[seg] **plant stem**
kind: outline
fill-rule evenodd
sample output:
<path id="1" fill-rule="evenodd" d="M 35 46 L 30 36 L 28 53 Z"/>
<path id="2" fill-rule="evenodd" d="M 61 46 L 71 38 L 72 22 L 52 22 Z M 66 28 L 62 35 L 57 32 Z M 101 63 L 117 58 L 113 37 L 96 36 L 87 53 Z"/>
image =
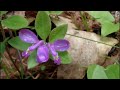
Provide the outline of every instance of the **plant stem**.
<path id="1" fill-rule="evenodd" d="M 21 79 L 23 79 L 24 72 L 24 68 L 22 62 L 22 58 L 19 50 L 17 48 L 17 50 L 19 56 L 21 69 Z"/>
<path id="2" fill-rule="evenodd" d="M 0 54 L 0 69 L 1 67 L 2 60 L 1 62 L 1 60 L 2 54 Z M 1 24 L 1 19 L 2 17 L 0 13 L 0 15 L 0 22 Z M 0 70 L 0 79 L 1 77 L 1 69 Z M 1 50 L 1 45 L 0 48 Z M 4 36 L 3 38 L 5 38 Z M 2 31 L 2 30 L 1 29 L 1 31 Z M 3 32 L 2 33 L 3 35 Z"/>
<path id="3" fill-rule="evenodd" d="M 0 80 L 1 78 L 1 65 L 2 59 L 1 61 L 2 55 L 0 52 Z M 0 46 L 0 51 L 1 49 L 1 44 Z"/>
<path id="4" fill-rule="evenodd" d="M 89 31 L 89 30 L 86 18 L 82 13 L 80 10 L 80 15 L 82 19 L 82 21 L 87 31 Z"/>
<path id="5" fill-rule="evenodd" d="M 2 67 L 6 75 L 6 78 L 9 79 L 10 79 L 9 75 L 6 69 L 6 67 L 2 66 L 4 67 Z"/>
<path id="6" fill-rule="evenodd" d="M 19 57 L 21 69 L 21 72 L 20 76 L 21 74 L 21 79 L 23 79 L 24 71 L 24 69 L 22 63 L 22 58 L 19 50 L 17 48 L 17 52 Z M 9 33 L 11 37 L 14 37 L 11 30 L 9 30 Z M 16 36 L 17 36 L 16 31 L 14 31 L 15 35 Z"/>
<path id="7" fill-rule="evenodd" d="M 8 53 L 8 57 L 9 56 L 11 61 L 18 72 L 20 73 L 19 69 L 18 68 L 14 62 L 10 54 L 9 49 L 10 48 L 6 47 L 6 52 Z M 4 28 L 3 30 L 2 25 L 0 21 L 0 28 L 2 32 L 3 40 L 5 40 L 6 36 L 5 35 Z"/>
<path id="8" fill-rule="evenodd" d="M 9 49 L 10 48 L 6 47 L 6 50 L 10 58 L 10 59 L 18 72 L 21 74 L 20 71 L 14 62 L 10 54 Z"/>
<path id="9" fill-rule="evenodd" d="M 4 30 L 3 30 L 1 25 L 0 24 L 1 33 L 2 31 L 3 41 L 4 41 L 6 37 L 5 34 Z"/>
<path id="10" fill-rule="evenodd" d="M 19 50 L 17 48 L 17 52 L 19 57 L 21 69 L 21 79 L 23 79 L 24 72 L 24 68 L 22 62 L 22 58 Z M 15 36 L 18 36 L 16 34 L 16 30 L 14 33 L 15 33 Z"/>
<path id="11" fill-rule="evenodd" d="M 9 33 L 10 37 L 14 37 L 11 30 L 9 30 Z"/>
<path id="12" fill-rule="evenodd" d="M 39 72 L 33 72 L 32 75 L 29 76 L 24 79 L 28 79 L 34 75 L 35 74 Z"/>

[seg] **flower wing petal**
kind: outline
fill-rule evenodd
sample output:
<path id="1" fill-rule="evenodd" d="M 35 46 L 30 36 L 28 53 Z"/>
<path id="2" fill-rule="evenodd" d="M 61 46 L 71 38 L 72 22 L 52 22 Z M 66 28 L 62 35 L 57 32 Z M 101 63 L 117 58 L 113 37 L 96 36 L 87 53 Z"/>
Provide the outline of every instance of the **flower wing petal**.
<path id="1" fill-rule="evenodd" d="M 40 63 L 47 62 L 49 58 L 49 51 L 47 46 L 45 45 L 41 45 L 43 46 L 39 46 L 37 52 L 37 62 Z"/>
<path id="2" fill-rule="evenodd" d="M 48 43 L 48 46 L 51 53 L 53 57 L 58 55 L 58 54 L 55 49 L 54 44 L 52 44 Z"/>
<path id="3" fill-rule="evenodd" d="M 40 46 L 44 45 L 44 41 L 42 40 L 33 45 L 28 48 L 30 51 L 36 50 L 35 49 L 39 46 Z"/>
<path id="4" fill-rule="evenodd" d="M 30 55 L 29 52 L 25 51 L 22 52 L 22 57 L 28 57 Z"/>
<path id="5" fill-rule="evenodd" d="M 37 37 L 33 32 L 28 29 L 23 29 L 19 31 L 19 36 L 22 41 L 29 43 L 37 43 L 39 41 Z"/>
<path id="6" fill-rule="evenodd" d="M 52 44 L 48 43 L 48 46 L 52 55 L 54 59 L 54 63 L 58 65 L 60 65 L 61 61 L 60 56 L 59 58 L 58 54 L 55 49 L 54 44 Z"/>
<path id="7" fill-rule="evenodd" d="M 54 43 L 55 50 L 60 51 L 66 51 L 70 46 L 68 41 L 63 39 L 58 39 L 60 40 L 56 40 Z"/>
<path id="8" fill-rule="evenodd" d="M 58 65 L 62 64 L 61 63 L 61 60 L 59 56 L 58 58 L 54 60 L 54 63 Z"/>

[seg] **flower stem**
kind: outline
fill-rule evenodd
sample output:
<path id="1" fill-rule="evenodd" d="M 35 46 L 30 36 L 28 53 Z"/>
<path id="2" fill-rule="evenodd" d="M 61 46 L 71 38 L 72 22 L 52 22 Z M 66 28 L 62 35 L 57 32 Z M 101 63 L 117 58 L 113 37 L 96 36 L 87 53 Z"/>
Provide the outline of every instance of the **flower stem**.
<path id="1" fill-rule="evenodd" d="M 17 52 L 19 57 L 21 69 L 20 76 L 21 74 L 21 79 L 23 79 L 24 71 L 24 69 L 22 63 L 22 58 L 19 50 L 17 48 Z M 11 30 L 9 30 L 9 33 L 10 37 L 14 37 L 13 34 Z M 14 31 L 15 35 L 16 36 L 17 36 L 16 31 Z"/>
<path id="2" fill-rule="evenodd" d="M 24 68 L 22 62 L 22 58 L 19 50 L 17 48 L 17 52 L 19 57 L 21 69 L 21 79 L 23 79 L 24 72 Z M 15 36 L 18 36 L 16 34 L 16 30 L 14 33 L 15 33 Z"/>

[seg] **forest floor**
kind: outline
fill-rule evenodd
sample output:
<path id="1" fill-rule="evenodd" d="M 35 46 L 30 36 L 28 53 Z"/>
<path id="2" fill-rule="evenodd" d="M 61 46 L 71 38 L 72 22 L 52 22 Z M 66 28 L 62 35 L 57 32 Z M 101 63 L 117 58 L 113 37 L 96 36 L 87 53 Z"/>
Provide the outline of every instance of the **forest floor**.
<path id="1" fill-rule="evenodd" d="M 16 49 L 11 46 L 7 44 L 7 46 L 6 50 L 2 56 L 3 56 L 2 58 L 2 62 L 0 68 L 0 79 L 7 79 L 5 78 L 12 79 L 19 79 L 21 78 L 20 73 L 16 70 L 15 66 L 20 70 L 20 66 L 18 53 L 17 49 Z M 59 66 L 54 64 L 53 62 L 49 60 L 50 61 L 41 65 L 36 66 L 36 67 L 31 69 L 27 69 L 27 64 L 25 63 L 23 63 L 23 69 L 24 67 L 23 75 L 24 73 L 23 78 L 26 79 L 57 79 L 57 71 Z M 72 20 L 74 24 L 76 24 L 77 27 L 81 30 L 86 31 L 84 26 L 82 22 L 81 21 L 80 15 L 77 14 L 76 11 L 66 11 L 60 15 L 64 17 L 71 18 L 72 16 Z M 22 15 L 25 14 L 25 17 L 28 18 L 29 18 L 30 24 L 28 25 L 33 26 L 34 26 L 35 18 L 37 14 L 37 11 L 25 11 L 25 13 L 19 13 L 21 12 L 17 13 Z M 98 22 L 94 22 L 94 24 L 91 20 L 92 23 L 89 23 L 89 25 L 91 29 L 90 33 L 91 32 L 95 33 L 99 35 L 100 35 L 100 26 Z M 120 64 L 120 48 L 117 48 L 113 47 L 110 51 L 108 56 L 114 56 L 119 55 L 119 59 L 118 61 Z M 111 34 L 106 37 L 111 37 L 117 39 L 119 42 L 116 46 L 120 46 L 120 30 L 119 31 Z M 15 14 L 13 13 L 15 12 L 11 11 L 7 14 L 10 15 Z M 6 28 L 6 37 L 9 37 L 9 34 Z M 114 17 L 115 14 L 115 11 L 110 11 Z M 11 57 L 14 61 L 15 65 L 11 62 Z M 83 79 L 87 79 L 86 74 Z M 52 25 L 53 29 L 55 27 L 54 24 Z M 111 64 L 109 61 L 107 64 Z M 5 70 L 1 69 L 4 68 Z M 89 15 L 88 18 L 89 20 Z M 87 15 L 86 16 L 87 18 Z M 2 39 L 1 40 L 2 42 Z"/>

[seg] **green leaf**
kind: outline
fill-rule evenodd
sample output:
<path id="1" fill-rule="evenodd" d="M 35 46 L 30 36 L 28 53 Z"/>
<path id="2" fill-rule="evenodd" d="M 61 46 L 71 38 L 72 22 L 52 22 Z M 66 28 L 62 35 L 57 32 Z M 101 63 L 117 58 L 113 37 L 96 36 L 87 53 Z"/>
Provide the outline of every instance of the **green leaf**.
<path id="1" fill-rule="evenodd" d="M 50 14 L 53 14 L 58 15 L 62 13 L 64 11 L 49 11 Z"/>
<path id="2" fill-rule="evenodd" d="M 0 43 L 0 53 L 3 54 L 5 50 L 5 43 L 1 42 Z"/>
<path id="3" fill-rule="evenodd" d="M 87 74 L 87 78 L 90 79 L 108 79 L 108 77 L 107 77 L 103 67 L 98 65 L 91 65 L 88 67 Z"/>
<path id="4" fill-rule="evenodd" d="M 27 19 L 21 16 L 17 15 L 12 15 L 14 16 L 8 17 L 8 18 L 1 21 L 2 25 L 10 29 L 16 30 L 27 27 L 28 26 L 28 22 Z"/>
<path id="5" fill-rule="evenodd" d="M 115 20 L 111 13 L 108 11 L 88 11 L 88 13 L 92 16 L 97 19 L 102 19 L 103 21 L 107 21 L 105 20 L 110 21 L 114 21 Z"/>
<path id="6" fill-rule="evenodd" d="M 52 14 L 56 15 L 60 15 L 63 11 L 45 11 L 48 15 Z"/>
<path id="7" fill-rule="evenodd" d="M 106 36 L 114 32 L 117 32 L 119 29 L 119 23 L 115 24 L 111 22 L 115 21 L 114 17 L 112 15 L 109 11 L 89 11 L 89 14 L 95 18 L 97 18 L 97 22 L 98 20 L 102 25 L 101 34 L 102 36 Z"/>
<path id="8" fill-rule="evenodd" d="M 48 11 L 43 11 L 46 12 L 49 16 L 50 12 Z"/>
<path id="9" fill-rule="evenodd" d="M 28 59 L 27 66 L 28 64 L 28 69 L 34 68 L 34 67 L 38 65 L 38 63 L 36 61 L 37 50 L 34 50 L 31 54 L 29 58 Z"/>
<path id="10" fill-rule="evenodd" d="M 9 38 L 10 37 L 6 38 L 3 42 L 0 42 L 0 53 L 4 53 L 5 49 L 5 46 L 7 45 L 5 45 L 7 41 Z"/>
<path id="11" fill-rule="evenodd" d="M 0 63 L 1 65 L 2 58 L 1 54 L 0 57 Z"/>
<path id="12" fill-rule="evenodd" d="M 43 71 L 47 68 L 45 67 L 47 66 L 43 65 L 39 68 Z"/>
<path id="13" fill-rule="evenodd" d="M 61 63 L 64 64 L 70 64 L 72 61 L 72 59 L 67 51 L 63 52 L 58 52 L 59 55 L 61 59 Z"/>
<path id="14" fill-rule="evenodd" d="M 7 13 L 9 11 L 0 11 L 0 16 L 2 16 L 2 15 Z"/>
<path id="15" fill-rule="evenodd" d="M 38 35 L 44 40 L 46 40 L 46 39 L 50 33 L 51 29 L 51 22 L 50 18 L 46 12 L 44 11 L 39 11 L 37 14 L 35 21 L 35 28 Z"/>
<path id="16" fill-rule="evenodd" d="M 64 38 L 67 31 L 67 29 L 68 25 L 66 24 L 62 25 L 61 25 L 53 29 L 50 34 L 49 38 L 49 42 L 53 42 L 58 39 L 63 39 Z"/>
<path id="17" fill-rule="evenodd" d="M 104 23 L 102 23 L 101 34 L 102 36 L 106 36 L 114 32 L 117 32 L 119 29 L 120 23 L 115 24 L 111 22 L 107 21 L 104 21 Z"/>
<path id="18" fill-rule="evenodd" d="M 24 42 L 17 36 L 18 37 L 15 37 L 9 40 L 8 43 L 13 47 L 20 50 L 27 50 L 28 47 L 32 45 L 31 44 Z"/>
<path id="19" fill-rule="evenodd" d="M 117 65 L 109 65 L 106 69 L 105 71 L 108 78 L 109 79 L 120 79 L 120 65 L 116 64 Z"/>
<path id="20" fill-rule="evenodd" d="M 92 64 L 94 65 L 90 65 L 87 70 L 87 77 L 88 79 L 92 79 L 93 74 L 96 67 L 96 65 Z"/>

